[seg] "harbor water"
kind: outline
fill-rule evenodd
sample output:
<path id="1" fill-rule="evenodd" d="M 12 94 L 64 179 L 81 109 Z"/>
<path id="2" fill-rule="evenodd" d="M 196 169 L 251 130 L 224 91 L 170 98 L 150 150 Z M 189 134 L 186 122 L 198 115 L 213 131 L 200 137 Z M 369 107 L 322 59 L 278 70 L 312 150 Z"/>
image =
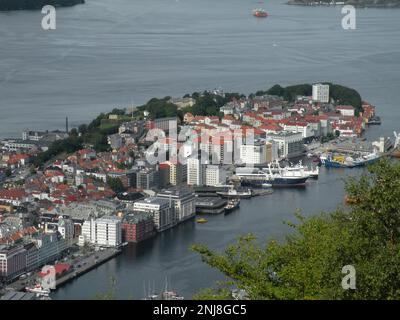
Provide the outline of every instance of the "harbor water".
<path id="1" fill-rule="evenodd" d="M 227 0 L 87 0 L 85 5 L 57 9 L 57 30 L 43 32 L 40 11 L 28 11 L 0 13 L 0 137 L 19 137 L 25 128 L 40 130 L 63 129 L 66 115 L 72 126 L 92 120 L 98 113 L 117 107 L 143 103 L 153 97 L 180 96 L 200 90 L 218 88 L 246 93 L 268 88 L 277 83 L 283 85 L 328 81 L 352 87 L 358 90 L 364 98 L 376 106 L 383 125 L 371 127 L 366 133 L 367 139 L 393 135 L 393 130 L 400 130 L 399 94 L 400 70 L 400 10 L 357 9 L 357 30 L 344 30 L 341 25 L 342 15 L 339 7 L 301 7 L 284 5 L 284 0 L 259 1 Z M 334 209 L 344 201 L 343 178 L 349 175 L 359 175 L 363 169 L 340 169 L 328 170 L 322 167 L 319 181 L 310 180 L 306 188 L 277 190 L 272 194 L 241 201 L 240 209 L 229 214 L 207 217 L 208 223 L 202 224 L 190 221 L 143 243 L 125 247 L 122 254 L 60 288 L 52 294 L 52 299 L 89 299 L 108 289 L 111 277 L 116 277 L 117 297 L 122 299 L 142 298 L 147 287 L 163 289 L 167 276 L 170 287 L 188 298 L 202 288 L 211 286 L 223 276 L 206 266 L 189 248 L 192 243 L 202 243 L 221 251 L 239 235 L 254 233 L 261 239 L 277 238 L 282 240 L 290 230 L 281 221 L 294 219 L 293 213 L 299 208 L 307 216 Z M 252 10 L 261 6 L 269 12 L 269 18 L 259 19 L 252 17 Z"/>

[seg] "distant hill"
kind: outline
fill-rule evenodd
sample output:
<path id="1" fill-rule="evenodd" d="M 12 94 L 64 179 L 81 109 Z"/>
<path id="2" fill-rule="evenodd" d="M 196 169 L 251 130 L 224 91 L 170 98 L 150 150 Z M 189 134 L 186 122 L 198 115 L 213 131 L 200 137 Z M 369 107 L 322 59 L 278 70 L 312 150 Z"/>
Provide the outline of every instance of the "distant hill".
<path id="1" fill-rule="evenodd" d="M 358 7 L 368 7 L 385 8 L 389 8 L 400 7 L 400 0 L 337 0 L 334 2 L 343 2 L 347 5 L 352 5 Z M 331 0 L 289 0 L 287 4 L 298 5 L 319 5 L 320 2 L 322 5 L 331 3 L 333 1 Z"/>
<path id="2" fill-rule="evenodd" d="M 63 7 L 72 6 L 85 3 L 85 0 L 0 0 L 0 11 L 24 10 L 36 10 L 41 8 L 46 5 L 51 5 L 55 7 Z"/>

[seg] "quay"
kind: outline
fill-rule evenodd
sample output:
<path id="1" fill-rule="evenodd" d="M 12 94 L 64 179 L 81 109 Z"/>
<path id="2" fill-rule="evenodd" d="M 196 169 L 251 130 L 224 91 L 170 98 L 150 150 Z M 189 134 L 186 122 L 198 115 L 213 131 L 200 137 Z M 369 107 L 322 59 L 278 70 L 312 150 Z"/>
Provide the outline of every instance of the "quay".
<path id="1" fill-rule="evenodd" d="M 71 266 L 71 271 L 70 271 L 56 279 L 56 288 L 84 274 L 106 262 L 114 257 L 118 255 L 122 252 L 122 248 L 109 248 L 101 250 L 95 251 L 86 256 L 79 258 L 73 260 Z M 28 286 L 34 285 L 39 278 L 38 271 L 30 273 L 32 274 L 29 277 L 24 279 L 20 279 L 10 284 L 4 289 L 4 293 L 12 291 L 16 291 L 18 292 L 25 291 L 25 288 Z"/>
<path id="2" fill-rule="evenodd" d="M 72 271 L 61 277 L 56 280 L 56 288 L 86 273 L 106 262 L 114 257 L 118 255 L 123 251 L 119 248 L 107 248 L 107 249 L 96 251 L 89 256 L 81 260 L 74 265 Z"/>

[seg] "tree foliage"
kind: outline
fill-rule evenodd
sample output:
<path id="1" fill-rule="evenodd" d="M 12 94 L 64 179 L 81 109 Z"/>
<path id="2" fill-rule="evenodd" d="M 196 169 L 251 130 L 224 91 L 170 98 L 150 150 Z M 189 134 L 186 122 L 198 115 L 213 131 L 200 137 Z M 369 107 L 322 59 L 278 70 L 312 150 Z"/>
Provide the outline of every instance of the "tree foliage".
<path id="1" fill-rule="evenodd" d="M 222 254 L 214 252 L 203 245 L 196 245 L 191 248 L 200 254 L 204 262 L 222 272 L 236 288 L 245 289 L 251 299 L 400 299 L 400 206 L 398 200 L 400 196 L 400 164 L 392 164 L 386 159 L 371 167 L 360 179 L 352 178 L 345 183 L 348 196 L 355 200 L 348 210 L 340 209 L 330 213 L 323 213 L 307 219 L 300 214 L 296 214 L 299 222 L 291 225 L 294 230 L 283 243 L 272 240 L 261 246 L 252 235 L 243 236 L 238 239 L 237 243 L 230 245 Z M 350 264 L 356 268 L 356 290 L 344 290 L 341 284 L 343 278 L 342 267 Z M 198 294 L 197 299 L 209 299 L 221 295 L 221 290 L 213 291 L 209 289 Z"/>

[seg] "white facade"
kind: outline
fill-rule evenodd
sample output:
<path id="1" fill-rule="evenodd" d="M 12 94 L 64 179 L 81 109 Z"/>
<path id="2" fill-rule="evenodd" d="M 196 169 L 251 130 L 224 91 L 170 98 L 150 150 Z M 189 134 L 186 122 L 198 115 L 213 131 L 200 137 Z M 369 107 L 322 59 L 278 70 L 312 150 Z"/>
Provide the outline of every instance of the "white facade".
<path id="1" fill-rule="evenodd" d="M 266 145 L 263 143 L 256 143 L 252 144 L 242 144 L 240 147 L 240 158 L 242 162 L 242 163 L 251 164 L 262 164 L 267 162 L 266 151 Z"/>
<path id="2" fill-rule="evenodd" d="M 169 189 L 161 192 L 157 194 L 157 198 L 163 198 L 171 201 L 171 204 L 175 207 L 175 212 L 176 222 L 179 223 L 195 216 L 195 195 L 192 191 L 184 189 Z"/>
<path id="3" fill-rule="evenodd" d="M 134 210 L 143 212 L 147 212 L 152 213 L 155 227 L 158 231 L 162 231 L 172 227 L 176 224 L 175 210 L 171 199 L 169 200 L 161 198 L 155 197 L 151 197 L 134 203 Z"/>
<path id="4" fill-rule="evenodd" d="M 95 220 L 93 219 L 85 221 L 82 227 L 82 236 L 84 237 L 84 241 L 98 246 L 105 247 L 115 247 L 121 245 L 122 241 L 121 232 L 121 222 L 119 218 L 114 216 L 107 217 L 103 217 Z"/>
<path id="5" fill-rule="evenodd" d="M 198 186 L 203 184 L 203 182 L 202 175 L 203 177 L 202 169 L 201 160 L 196 158 L 188 158 L 187 161 L 187 184 L 193 186 Z"/>
<path id="6" fill-rule="evenodd" d="M 312 90 L 313 101 L 318 102 L 325 103 L 329 103 L 330 99 L 329 98 L 329 85 L 318 84 L 314 84 Z"/>
<path id="7" fill-rule="evenodd" d="M 270 134 L 266 137 L 278 144 L 278 153 L 280 159 L 297 157 L 303 154 L 304 149 L 303 138 L 301 133 L 294 133 L 285 132 L 278 134 Z"/>
<path id="8" fill-rule="evenodd" d="M 205 170 L 205 185 L 208 186 L 215 186 L 224 185 L 226 182 L 226 171 L 221 167 L 217 165 L 207 165 L 206 169 Z"/>

